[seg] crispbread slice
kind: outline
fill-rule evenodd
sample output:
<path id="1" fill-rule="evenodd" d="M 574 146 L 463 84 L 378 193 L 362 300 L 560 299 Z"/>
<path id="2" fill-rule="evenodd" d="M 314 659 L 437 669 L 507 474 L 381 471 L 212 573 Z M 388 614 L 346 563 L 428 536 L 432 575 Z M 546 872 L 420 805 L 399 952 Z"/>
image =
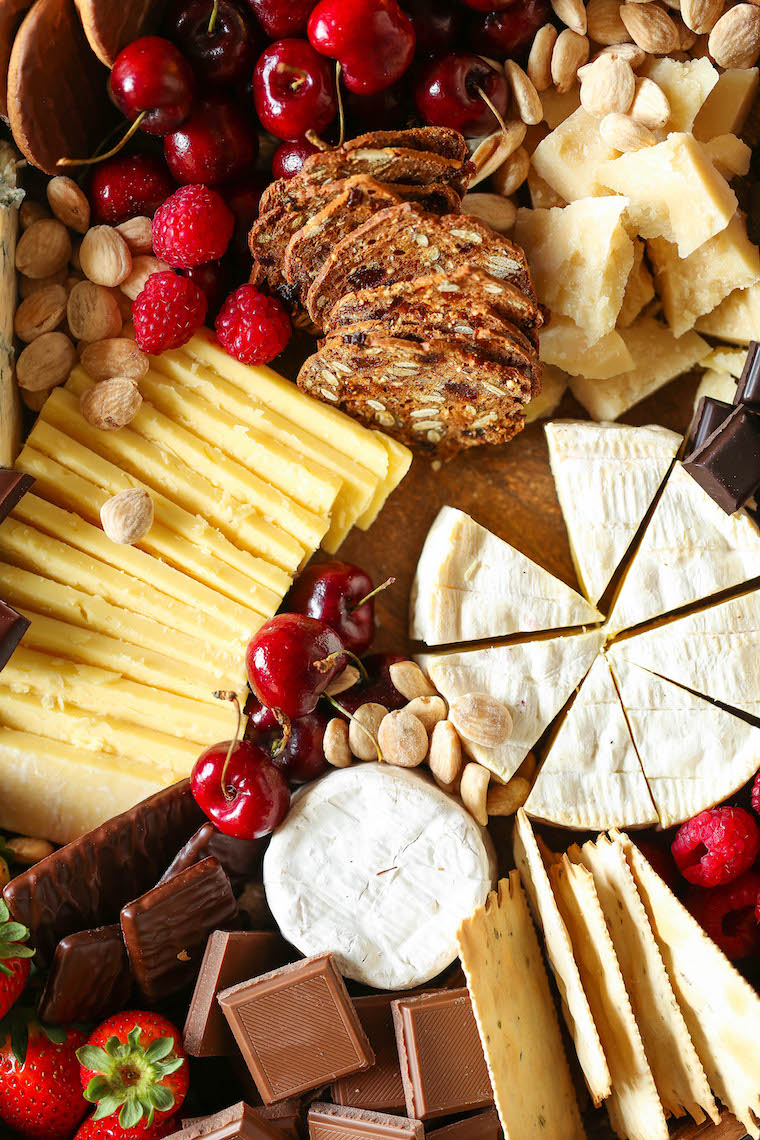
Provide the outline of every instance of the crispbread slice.
<path id="1" fill-rule="evenodd" d="M 760 1023 L 760 998 L 658 876 L 639 849 L 624 835 L 613 833 L 612 838 L 623 847 L 687 1026 L 712 1088 L 720 1099 L 741 1122 L 754 1140 L 760 1139 L 760 1051 L 756 1048 Z"/>
<path id="2" fill-rule="evenodd" d="M 348 151 L 370 147 L 398 147 L 435 153 L 445 158 L 463 160 L 468 156 L 467 144 L 461 133 L 453 129 L 439 126 L 426 126 L 405 129 L 389 130 L 375 130 L 346 141 L 343 148 Z"/>
<path id="3" fill-rule="evenodd" d="M 609 1066 L 612 1080 L 612 1093 L 606 1104 L 613 1129 L 622 1140 L 668 1140 L 668 1127 L 620 968 L 590 871 L 564 857 L 550 868 L 550 878 L 562 917 L 570 934 L 581 976 Z"/>
<path id="4" fill-rule="evenodd" d="M 460 954 L 488 1067 L 505 1140 L 584 1140 L 585 1136 L 540 948 L 517 870 L 501 880 L 484 905 L 461 924 L 458 934 Z"/>
<path id="5" fill-rule="evenodd" d="M 596 1107 L 611 1094 L 610 1071 L 582 982 L 569 934 L 561 915 L 552 888 L 542 852 L 525 810 L 519 809 L 513 834 L 513 846 L 515 861 L 528 894 L 536 923 L 543 932 L 547 951 L 560 995 L 562 1011 L 592 1098 Z"/>
<path id="6" fill-rule="evenodd" d="M 662 1104 L 666 1111 L 678 1117 L 688 1112 L 698 1124 L 704 1121 L 706 1113 L 715 1122 L 719 1122 L 719 1112 L 675 995 L 630 868 L 621 845 L 603 835 L 594 843 L 588 842 L 581 848 L 573 845 L 567 853 L 572 862 L 581 862 L 593 876 L 597 894 L 603 911 Z"/>
<path id="7" fill-rule="evenodd" d="M 472 163 L 467 159 L 449 159 L 432 152 L 402 146 L 392 147 L 361 146 L 349 149 L 344 147 L 315 153 L 307 158 L 297 176 L 304 182 L 320 183 L 365 173 L 379 181 L 423 185 L 433 182 L 442 182 L 456 190 L 460 196 L 465 192 L 473 171 Z"/>

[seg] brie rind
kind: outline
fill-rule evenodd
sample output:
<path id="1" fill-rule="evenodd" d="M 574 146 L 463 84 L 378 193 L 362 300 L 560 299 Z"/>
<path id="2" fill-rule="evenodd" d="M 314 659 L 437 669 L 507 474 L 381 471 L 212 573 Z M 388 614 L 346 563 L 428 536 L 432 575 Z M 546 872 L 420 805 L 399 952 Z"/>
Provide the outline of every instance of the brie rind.
<path id="1" fill-rule="evenodd" d="M 418 565 L 411 597 L 411 637 L 435 645 L 594 623 L 602 620 L 602 615 L 575 591 L 459 510 L 444 505 L 439 512 L 427 536 Z"/>
<path id="2" fill-rule="evenodd" d="M 547 753 L 525 806 L 528 816 L 569 828 L 602 830 L 612 826 L 644 826 L 657 823 L 658 818 L 605 656 L 601 654 L 594 663 Z"/>
<path id="3" fill-rule="evenodd" d="M 690 476 L 678 462 L 671 473 L 634 557 L 630 562 L 608 622 L 608 633 L 614 634 L 753 579 L 760 568 L 760 532 L 744 511 L 728 516 Z"/>
<path id="4" fill-rule="evenodd" d="M 582 634 L 549 638 L 496 647 L 445 654 L 425 654 L 424 666 L 435 688 L 451 704 L 459 697 L 472 692 L 485 692 L 507 705 L 513 717 L 513 730 L 509 739 L 494 747 L 486 747 L 463 739 L 463 747 L 469 756 L 487 768 L 501 780 L 507 781 L 583 679 L 601 646 L 604 636 L 599 630 Z"/>
<path id="5" fill-rule="evenodd" d="M 760 748 L 760 729 L 700 697 L 615 655 L 612 665 L 631 733 L 663 827 L 674 826 L 723 801 L 746 783 L 756 773 Z"/>
<path id="6" fill-rule="evenodd" d="M 594 604 L 599 600 L 634 538 L 644 517 L 667 473 L 682 441 L 681 435 L 658 426 L 636 428 L 610 423 L 571 422 L 555 421 L 545 427 L 552 472 L 568 534 L 574 565 L 585 596 Z"/>
<path id="7" fill-rule="evenodd" d="M 367 763 L 333 772 L 295 794 L 288 816 L 273 836 L 264 858 L 263 879 L 268 903 L 283 936 L 306 956 L 331 952 L 342 975 L 380 989 L 403 990 L 426 983 L 457 958 L 457 930 L 460 923 L 485 902 L 492 885 L 491 859 L 480 827 L 462 805 L 417 772 L 385 764 Z"/>

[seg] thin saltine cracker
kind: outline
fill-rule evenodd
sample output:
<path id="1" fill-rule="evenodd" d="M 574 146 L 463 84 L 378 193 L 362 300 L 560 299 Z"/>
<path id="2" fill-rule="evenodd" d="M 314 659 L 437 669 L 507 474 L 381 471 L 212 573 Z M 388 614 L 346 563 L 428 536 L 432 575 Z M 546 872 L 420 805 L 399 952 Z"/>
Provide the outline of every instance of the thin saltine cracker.
<path id="1" fill-rule="evenodd" d="M 514 870 L 473 914 L 461 924 L 458 934 L 459 950 L 488 1067 L 505 1140 L 586 1140 L 539 944 L 518 872 Z"/>
<path id="2" fill-rule="evenodd" d="M 611 1080 L 609 1068 L 581 979 L 570 938 L 553 893 L 541 848 L 525 811 L 519 810 L 513 835 L 513 848 L 515 860 L 528 894 L 537 924 L 542 928 L 549 960 L 553 969 L 561 1000 L 562 1011 L 590 1092 L 596 1107 L 611 1094 Z"/>
<path id="3" fill-rule="evenodd" d="M 568 855 L 571 861 L 583 864 L 592 875 L 661 1101 L 666 1111 L 680 1118 L 687 1111 L 697 1123 L 704 1122 L 706 1113 L 716 1124 L 720 1117 L 705 1074 L 675 996 L 646 912 L 621 845 L 603 835 L 595 842 L 569 848 Z"/>
<path id="4" fill-rule="evenodd" d="M 610 1069 L 612 1080 L 612 1093 L 606 1104 L 613 1129 L 622 1140 L 668 1140 L 668 1127 L 618 962 L 590 872 L 585 867 L 575 865 L 565 856 L 551 867 L 550 876 L 561 914 L 569 931 L 579 966 L 581 976 Z"/>
<path id="5" fill-rule="evenodd" d="M 760 1138 L 760 1051 L 757 1046 L 760 1029 L 760 998 L 677 899 L 634 844 L 626 836 L 612 832 L 613 839 L 623 846 L 688 1028 L 713 1090 L 754 1139 Z"/>

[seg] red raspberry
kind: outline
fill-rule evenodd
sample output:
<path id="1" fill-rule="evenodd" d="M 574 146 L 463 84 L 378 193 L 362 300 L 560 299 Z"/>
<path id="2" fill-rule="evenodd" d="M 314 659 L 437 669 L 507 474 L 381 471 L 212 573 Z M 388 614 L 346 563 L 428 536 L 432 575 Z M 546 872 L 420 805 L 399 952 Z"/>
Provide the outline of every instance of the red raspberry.
<path id="1" fill-rule="evenodd" d="M 730 884 L 710 890 L 692 889 L 685 900 L 685 905 L 706 932 L 731 960 L 737 960 L 760 950 L 760 904 L 760 874 L 750 870 Z"/>
<path id="2" fill-rule="evenodd" d="M 760 815 L 760 770 L 756 775 L 752 784 L 751 793 L 751 807 Z"/>
<path id="3" fill-rule="evenodd" d="M 760 851 L 760 830 L 754 819 L 744 809 L 736 807 L 718 807 L 701 813 L 680 827 L 670 848 L 679 868 L 688 881 L 701 887 L 715 887 L 729 883 L 751 867 Z"/>
<path id="4" fill-rule="evenodd" d="M 165 350 L 178 348 L 185 344 L 202 325 L 207 314 L 207 299 L 201 288 L 193 281 L 168 270 L 151 275 L 133 304 L 133 316 L 136 344 L 145 352 L 155 355 Z"/>
<path id="5" fill-rule="evenodd" d="M 181 187 L 157 210 L 153 222 L 153 246 L 155 255 L 174 267 L 189 268 L 217 260 L 226 252 L 234 230 L 235 217 L 219 194 L 204 185 L 196 184 Z"/>
<path id="6" fill-rule="evenodd" d="M 268 363 L 283 351 L 288 342 L 291 331 L 290 319 L 282 305 L 277 299 L 261 293 L 249 284 L 244 284 L 227 297 L 215 321 L 215 327 L 219 341 L 229 354 L 244 363 L 249 364 Z"/>

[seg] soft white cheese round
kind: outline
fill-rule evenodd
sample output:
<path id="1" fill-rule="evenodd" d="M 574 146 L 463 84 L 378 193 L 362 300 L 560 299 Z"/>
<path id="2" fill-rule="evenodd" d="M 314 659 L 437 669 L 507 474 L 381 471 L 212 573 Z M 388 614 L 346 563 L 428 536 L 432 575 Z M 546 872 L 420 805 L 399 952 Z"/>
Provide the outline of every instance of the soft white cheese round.
<path id="1" fill-rule="evenodd" d="M 273 836 L 264 859 L 263 876 L 268 903 L 284 937 L 307 956 L 331 951 L 343 975 L 377 988 L 402 990 L 427 982 L 457 958 L 456 932 L 461 921 L 486 900 L 492 881 L 489 853 L 480 827 L 460 804 L 415 771 L 374 763 L 364 763 L 333 772 L 296 794 L 287 818 Z"/>

